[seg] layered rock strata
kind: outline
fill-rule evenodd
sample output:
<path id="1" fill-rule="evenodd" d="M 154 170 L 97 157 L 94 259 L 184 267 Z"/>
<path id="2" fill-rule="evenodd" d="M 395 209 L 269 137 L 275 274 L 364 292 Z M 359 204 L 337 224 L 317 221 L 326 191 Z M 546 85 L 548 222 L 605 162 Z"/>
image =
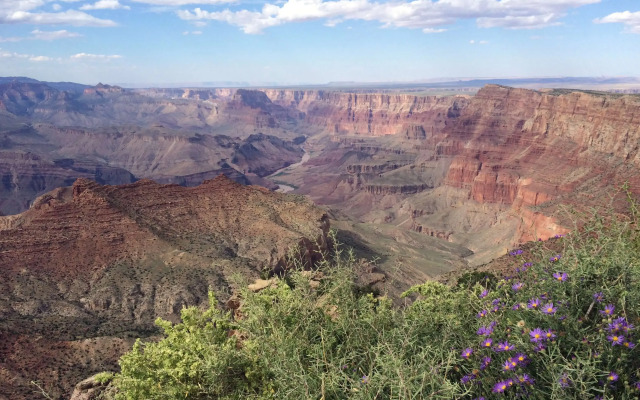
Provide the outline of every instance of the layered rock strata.
<path id="1" fill-rule="evenodd" d="M 291 263 L 288 257 L 293 251 L 305 266 L 311 265 L 327 247 L 328 219 L 325 213 L 300 197 L 278 194 L 257 186 L 244 186 L 221 176 L 195 187 L 158 184 L 148 180 L 120 186 L 103 186 L 86 179 L 79 179 L 70 187 L 57 189 L 39 198 L 28 211 L 18 215 L 0 218 L 0 331 L 4 345 L 0 347 L 0 394 L 12 399 L 28 398 L 33 392 L 30 381 L 40 381 L 52 396 L 68 395 L 74 384 L 91 374 L 107 367 L 112 369 L 117 358 L 131 343 L 122 341 L 129 337 L 146 336 L 154 331 L 153 321 L 158 317 L 176 321 L 183 306 L 207 304 L 207 291 L 214 290 L 220 301 L 224 301 L 242 276 L 253 280 L 264 270 L 281 270 Z M 83 346 L 96 355 L 81 365 L 65 357 Z M 29 363 L 32 358 L 21 353 L 29 349 L 42 355 L 40 364 Z M 116 352 L 92 347 L 94 341 L 96 346 L 119 342 Z M 48 338 L 40 343 L 37 338 L 42 336 Z M 55 349 L 68 349 L 60 353 Z"/>

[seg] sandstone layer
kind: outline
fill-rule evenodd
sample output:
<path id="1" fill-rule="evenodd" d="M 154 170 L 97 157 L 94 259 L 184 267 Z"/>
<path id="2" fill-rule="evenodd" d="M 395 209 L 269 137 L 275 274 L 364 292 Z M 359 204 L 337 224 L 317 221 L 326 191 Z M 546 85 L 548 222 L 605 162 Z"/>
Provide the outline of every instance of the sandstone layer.
<path id="1" fill-rule="evenodd" d="M 128 338 L 154 333 L 153 321 L 158 317 L 176 321 L 183 306 L 207 304 L 207 291 L 214 290 L 220 301 L 225 301 L 236 285 L 259 276 L 261 272 L 281 269 L 289 265 L 287 255 L 295 248 L 302 262 L 309 266 L 327 247 L 328 218 L 324 212 L 300 197 L 275 193 L 261 187 L 241 185 L 221 176 L 195 187 L 158 184 L 148 180 L 117 186 L 103 186 L 86 179 L 79 179 L 71 187 L 59 188 L 39 198 L 28 211 L 18 215 L 0 218 L 0 340 L 0 394 L 12 399 L 33 398 L 32 380 L 43 382 L 47 391 L 56 397 L 68 395 L 77 382 L 108 367 L 113 370 L 117 358 L 130 344 Z M 69 357 L 80 352 L 80 346 L 95 354 L 81 362 Z M 108 351 L 100 346 L 113 342 L 117 351 Z"/>

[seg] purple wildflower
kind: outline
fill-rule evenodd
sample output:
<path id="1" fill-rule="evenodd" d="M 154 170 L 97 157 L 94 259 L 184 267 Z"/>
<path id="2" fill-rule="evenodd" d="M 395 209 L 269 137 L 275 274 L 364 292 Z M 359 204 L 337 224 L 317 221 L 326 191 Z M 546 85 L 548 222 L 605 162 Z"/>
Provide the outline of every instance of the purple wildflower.
<path id="1" fill-rule="evenodd" d="M 487 310 L 483 310 L 481 311 L 477 314 L 477 318 L 482 318 L 487 316 L 488 312 Z"/>
<path id="2" fill-rule="evenodd" d="M 535 343 L 544 340 L 544 333 L 541 328 L 536 328 L 529 332 L 530 337 L 530 341 Z"/>
<path id="3" fill-rule="evenodd" d="M 490 348 L 492 346 L 493 342 L 491 338 L 486 338 L 482 343 L 482 347 Z"/>
<path id="4" fill-rule="evenodd" d="M 509 343 L 507 342 L 509 341 L 505 341 L 501 343 L 500 342 L 496 350 L 497 352 L 501 352 L 513 350 L 514 348 L 514 346 Z"/>
<path id="5" fill-rule="evenodd" d="M 483 370 L 489 365 L 491 361 L 491 357 L 486 356 L 488 357 L 482 357 L 480 369 Z"/>
<path id="6" fill-rule="evenodd" d="M 537 343 L 535 347 L 534 345 L 534 351 L 537 352 L 545 351 L 546 347 L 543 343 Z"/>
<path id="7" fill-rule="evenodd" d="M 528 308 L 531 309 L 536 309 L 540 304 L 540 298 L 530 299 L 527 305 Z"/>
<path id="8" fill-rule="evenodd" d="M 625 340 L 624 336 L 616 334 L 612 334 L 612 335 L 607 336 L 607 338 L 611 343 L 613 346 L 622 344 Z"/>
<path id="9" fill-rule="evenodd" d="M 623 344 L 623 346 L 628 348 L 631 349 L 635 348 L 636 345 L 632 342 L 628 341 L 624 341 Z"/>
<path id="10" fill-rule="evenodd" d="M 521 249 L 517 249 L 510 252 L 511 257 L 512 256 L 515 256 L 523 254 L 523 250 Z"/>
<path id="11" fill-rule="evenodd" d="M 617 374 L 613 371 L 608 375 L 607 380 L 610 382 L 616 382 L 619 378 L 618 374 Z"/>
<path id="12" fill-rule="evenodd" d="M 566 388 L 570 386 L 572 382 L 568 376 L 568 374 L 566 373 L 564 373 L 560 376 L 559 381 L 560 385 L 562 388 Z"/>
<path id="13" fill-rule="evenodd" d="M 555 338 L 556 336 L 553 332 L 554 331 L 550 330 L 551 329 L 543 331 L 543 335 L 545 340 L 551 340 Z"/>
<path id="14" fill-rule="evenodd" d="M 532 266 L 534 264 L 531 262 L 526 262 L 523 264 L 523 268 L 528 268 Z"/>
<path id="15" fill-rule="evenodd" d="M 506 381 L 500 381 L 495 384 L 492 390 L 495 393 L 502 393 L 509 387 L 509 383 Z"/>
<path id="16" fill-rule="evenodd" d="M 476 376 L 472 374 L 467 374 L 461 378 L 461 383 L 464 384 L 468 383 L 476 378 Z"/>
<path id="17" fill-rule="evenodd" d="M 604 296 L 603 292 L 596 292 L 598 293 L 594 293 L 593 298 L 595 302 L 601 303 L 603 301 L 604 297 Z"/>
<path id="18" fill-rule="evenodd" d="M 561 258 L 561 254 L 557 254 L 554 256 L 549 258 L 550 262 L 556 262 L 560 260 Z"/>
<path id="19" fill-rule="evenodd" d="M 368 384 L 369 382 L 369 377 L 367 375 L 363 375 L 363 377 L 361 379 L 361 383 L 364 384 Z"/>
<path id="20" fill-rule="evenodd" d="M 529 375 L 525 373 L 525 374 L 518 376 L 517 378 L 520 384 L 526 384 L 531 385 L 534 383 L 534 379 L 529 376 Z"/>
<path id="21" fill-rule="evenodd" d="M 600 311 L 600 312 L 602 315 L 611 316 L 613 313 L 615 309 L 615 306 L 612 304 L 608 304 L 605 308 L 605 309 Z"/>
<path id="22" fill-rule="evenodd" d="M 626 321 L 624 317 L 614 319 L 611 323 L 609 323 L 607 327 L 607 331 L 611 333 L 615 333 L 621 331 L 626 324 Z"/>
<path id="23" fill-rule="evenodd" d="M 488 291 L 487 289 L 484 289 L 479 296 L 480 300 L 481 299 L 487 296 L 489 292 Z"/>
<path id="24" fill-rule="evenodd" d="M 511 308 L 513 310 L 518 310 L 520 309 L 520 305 L 519 303 L 515 303 Z"/>
<path id="25" fill-rule="evenodd" d="M 508 360 L 504 362 L 503 367 L 503 371 L 510 371 L 518 364 L 514 365 Z"/>
<path id="26" fill-rule="evenodd" d="M 568 274 L 565 272 L 557 272 L 553 274 L 553 276 L 554 278 L 559 281 L 562 282 L 566 281 L 568 278 Z"/>
<path id="27" fill-rule="evenodd" d="M 461 353 L 461 357 L 464 359 L 468 359 L 471 355 L 473 353 L 473 349 L 471 348 L 467 348 Z"/>
<path id="28" fill-rule="evenodd" d="M 514 357 L 518 364 L 524 365 L 525 364 L 529 361 L 528 356 L 524 353 L 517 353 Z"/>
<path id="29" fill-rule="evenodd" d="M 494 313 L 496 313 L 500 310 L 500 306 L 498 305 L 497 305 L 493 307 L 491 311 Z"/>
<path id="30" fill-rule="evenodd" d="M 556 306 L 555 308 L 552 302 L 547 304 L 542 308 L 542 312 L 548 315 L 554 315 L 557 310 Z"/>
<path id="31" fill-rule="evenodd" d="M 492 334 L 494 325 L 491 324 L 487 326 L 483 326 L 478 329 L 477 334 L 483 336 L 488 336 Z"/>
<path id="32" fill-rule="evenodd" d="M 517 291 L 523 288 L 522 287 L 524 286 L 523 283 L 519 282 L 512 284 L 512 290 Z"/>

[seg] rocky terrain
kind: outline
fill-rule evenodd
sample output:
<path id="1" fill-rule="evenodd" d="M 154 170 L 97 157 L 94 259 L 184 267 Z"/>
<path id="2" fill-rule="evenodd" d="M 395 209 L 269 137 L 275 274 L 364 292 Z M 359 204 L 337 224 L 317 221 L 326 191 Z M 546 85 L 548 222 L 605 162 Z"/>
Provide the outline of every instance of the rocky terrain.
<path id="1" fill-rule="evenodd" d="M 153 320 L 159 317 L 176 321 L 183 306 L 207 304 L 207 291 L 213 290 L 223 303 L 237 286 L 258 277 L 263 270 L 271 271 L 288 267 L 287 253 L 297 248 L 302 261 L 309 265 L 327 250 L 328 217 L 325 213 L 300 197 L 275 193 L 263 188 L 238 184 L 222 176 L 195 187 L 156 184 L 148 179 L 118 186 L 104 186 L 86 179 L 78 179 L 71 187 L 59 188 L 39 198 L 28 211 L 17 215 L 0 217 L 0 379 L 0 396 L 8 399 L 33 398 L 35 387 L 29 381 L 40 381 L 52 396 L 68 395 L 74 384 L 94 372 L 115 367 L 116 358 L 131 345 L 131 338 L 153 334 Z"/>
<path id="2" fill-rule="evenodd" d="M 0 81 L 0 214 L 0 279 L 1 364 L 0 378 L 27 399 L 35 388 L 27 382 L 35 376 L 57 395 L 68 393 L 74 384 L 98 370 L 113 368 L 116 357 L 129 346 L 131 337 L 152 335 L 151 321 L 157 316 L 175 320 L 182 305 L 203 303 L 208 287 L 218 290 L 223 300 L 235 285 L 234 274 L 255 278 L 262 267 L 283 268 L 283 254 L 297 243 L 309 249 L 316 238 L 325 238 L 329 215 L 341 241 L 354 249 L 357 256 L 376 261 L 383 273 L 368 266 L 377 281 L 386 280 L 385 289 L 393 296 L 413 284 L 494 259 L 520 243 L 565 233 L 573 227 L 567 211 L 621 204 L 619 189 L 625 181 L 640 194 L 640 96 L 587 91 L 561 90 L 534 91 L 487 84 L 474 95 L 440 97 L 315 90 L 264 89 L 125 89 L 112 85 L 52 87 L 41 82 Z M 258 184 L 273 190 L 280 182 L 324 208 L 323 212 L 300 199 L 214 177 L 221 173 L 242 184 Z"/>
<path id="3" fill-rule="evenodd" d="M 285 109 L 270 102 L 262 92 L 237 90 L 231 93 L 208 91 L 182 90 L 181 97 L 172 92 L 129 91 L 119 87 L 101 84 L 73 92 L 57 90 L 43 83 L 8 82 L 0 86 L 0 213 L 13 214 L 26 210 L 36 197 L 57 187 L 69 185 L 77 178 L 89 178 L 105 184 L 122 184 L 146 177 L 161 182 L 194 185 L 223 173 L 241 183 L 253 183 L 273 188 L 277 186 L 261 178 L 283 167 L 298 161 L 304 153 L 300 146 L 304 140 L 287 128 L 300 116 L 298 111 Z M 225 99 L 218 103 L 218 95 Z"/>
<path id="4" fill-rule="evenodd" d="M 639 191 L 640 97 L 566 90 L 542 92 L 488 85 L 473 97 L 423 98 L 400 96 L 266 90 L 272 101 L 282 105 L 291 104 L 307 112 L 305 123 L 322 131 L 310 139 L 307 148 L 314 155 L 303 167 L 278 179 L 296 186 L 297 191 L 346 214 L 348 219 L 396 230 L 410 230 L 459 244 L 473 252 L 465 261 L 478 265 L 504 253 L 508 248 L 524 241 L 565 233 L 572 225 L 558 211 L 566 205 L 582 208 L 606 204 L 625 181 L 630 182 L 632 190 Z"/>

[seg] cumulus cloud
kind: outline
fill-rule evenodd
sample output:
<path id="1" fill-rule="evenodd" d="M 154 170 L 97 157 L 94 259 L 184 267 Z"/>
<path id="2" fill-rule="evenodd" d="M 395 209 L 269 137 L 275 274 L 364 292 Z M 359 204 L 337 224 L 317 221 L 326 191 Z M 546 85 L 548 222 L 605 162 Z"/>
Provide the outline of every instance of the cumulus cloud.
<path id="1" fill-rule="evenodd" d="M 108 26 L 115 26 L 116 22 L 106 19 L 101 19 L 81 11 L 73 10 L 59 11 L 63 8 L 55 2 L 52 6 L 53 12 L 43 12 L 38 9 L 51 2 L 48 0 L 0 0 L 0 24 L 17 24 L 56 25 L 93 26 L 103 27 Z M 70 3 L 78 0 L 57 0 L 63 2 Z"/>
<path id="2" fill-rule="evenodd" d="M 426 33 L 435 33 L 445 31 L 444 27 L 465 19 L 474 19 L 480 28 L 536 29 L 560 24 L 569 9 L 600 2 L 600 0 L 434 0 L 402 0 L 391 2 L 377 2 L 370 0 L 288 0 L 281 4 L 265 4 L 260 11 L 246 9 L 235 11 L 228 10 L 216 11 L 207 11 L 199 7 L 192 10 L 177 10 L 179 18 L 189 21 L 219 21 L 240 27 L 245 33 L 252 34 L 261 33 L 264 29 L 289 23 L 324 19 L 329 27 L 347 20 L 359 20 L 380 22 L 383 27 L 419 29 Z M 175 1 L 173 0 L 135 0 L 139 1 Z M 178 2 L 187 0 L 174 0 Z"/>
<path id="3" fill-rule="evenodd" d="M 61 39 L 70 38 L 81 37 L 82 35 L 78 33 L 74 32 L 70 32 L 66 30 L 48 31 L 41 31 L 37 29 L 31 32 L 32 36 L 31 35 L 30 39 L 39 40 L 44 40 L 49 41 Z"/>
<path id="4" fill-rule="evenodd" d="M 2 58 L 23 59 L 31 61 L 38 62 L 48 61 L 53 60 L 49 57 L 45 56 L 38 56 L 26 54 L 23 54 L 15 52 L 10 52 L 4 51 L 0 48 L 0 59 Z"/>
<path id="5" fill-rule="evenodd" d="M 26 24 L 49 25 L 62 25 L 85 26 L 106 27 L 117 26 L 115 22 L 110 20 L 97 18 L 81 11 L 73 10 L 69 10 L 62 12 L 56 12 L 52 13 L 44 12 L 34 12 L 21 10 L 11 11 L 3 13 L 0 8 L 0 24 L 18 24 L 22 23 Z"/>
<path id="6" fill-rule="evenodd" d="M 66 30 L 50 31 L 43 31 L 36 29 L 31 32 L 31 36 L 17 37 L 0 37 L 0 42 L 17 42 L 25 40 L 42 40 L 49 41 L 61 39 L 70 38 L 81 37 L 82 35 L 78 33 L 74 32 L 70 32 Z"/>
<path id="7" fill-rule="evenodd" d="M 633 33 L 640 34 L 640 11 L 636 12 L 625 11 L 623 12 L 619 12 L 613 13 L 603 18 L 595 19 L 594 22 L 599 24 L 608 23 L 620 23 L 624 24 L 627 32 Z"/>
<path id="8" fill-rule="evenodd" d="M 51 58 L 46 56 L 33 56 L 28 59 L 31 61 L 39 62 L 50 61 L 51 59 Z"/>
<path id="9" fill-rule="evenodd" d="M 78 53 L 76 54 L 71 56 L 70 58 L 74 60 L 101 60 L 106 61 L 123 58 L 122 57 L 121 55 L 104 55 L 100 54 L 82 53 Z"/>
<path id="10" fill-rule="evenodd" d="M 10 52 L 4 51 L 0 49 L 0 58 L 30 58 L 31 56 L 14 52 Z"/>
<path id="11" fill-rule="evenodd" d="M 79 8 L 82 10 L 98 10 L 109 9 L 113 10 L 118 9 L 130 9 L 130 7 L 119 3 L 119 0 L 100 0 L 93 4 L 86 4 Z"/>
<path id="12" fill-rule="evenodd" d="M 189 5 L 213 5 L 217 4 L 234 2 L 237 0 L 131 0 L 135 2 L 147 4 L 161 6 L 169 6 L 171 7 Z"/>

